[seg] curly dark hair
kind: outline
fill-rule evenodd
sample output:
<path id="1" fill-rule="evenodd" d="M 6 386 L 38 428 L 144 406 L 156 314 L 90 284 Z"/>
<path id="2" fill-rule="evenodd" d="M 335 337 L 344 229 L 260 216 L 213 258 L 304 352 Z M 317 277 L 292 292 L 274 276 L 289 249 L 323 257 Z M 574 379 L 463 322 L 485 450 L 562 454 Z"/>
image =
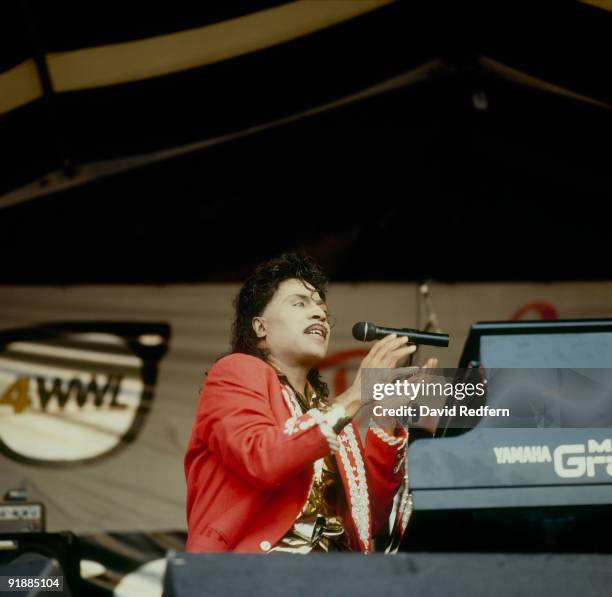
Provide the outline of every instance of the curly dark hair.
<path id="1" fill-rule="evenodd" d="M 244 283 L 234 300 L 235 318 L 232 326 L 231 353 L 246 353 L 267 361 L 268 351 L 264 350 L 257 346 L 259 339 L 252 328 L 252 319 L 261 315 L 281 283 L 288 279 L 298 279 L 311 285 L 319 294 L 321 298 L 325 301 L 328 282 L 327 278 L 318 264 L 309 256 L 302 252 L 283 253 L 280 257 L 271 259 L 257 266 L 255 270 Z M 320 397 L 327 397 L 329 393 L 327 385 L 323 382 L 317 369 L 312 368 L 307 375 L 307 379 Z"/>

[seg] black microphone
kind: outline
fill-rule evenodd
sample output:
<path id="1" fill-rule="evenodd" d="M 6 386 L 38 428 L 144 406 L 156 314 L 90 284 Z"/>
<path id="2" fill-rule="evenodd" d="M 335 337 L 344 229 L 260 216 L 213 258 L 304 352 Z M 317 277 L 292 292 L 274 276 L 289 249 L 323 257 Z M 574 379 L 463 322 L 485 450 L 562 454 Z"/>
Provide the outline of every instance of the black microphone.
<path id="1" fill-rule="evenodd" d="M 427 345 L 444 347 L 448 347 L 449 341 L 449 335 L 445 334 L 431 333 L 412 329 L 404 328 L 400 329 L 378 326 L 370 322 L 357 322 L 352 329 L 352 334 L 354 338 L 360 341 L 368 341 L 381 339 L 388 335 L 408 336 L 410 343 L 421 345 Z"/>

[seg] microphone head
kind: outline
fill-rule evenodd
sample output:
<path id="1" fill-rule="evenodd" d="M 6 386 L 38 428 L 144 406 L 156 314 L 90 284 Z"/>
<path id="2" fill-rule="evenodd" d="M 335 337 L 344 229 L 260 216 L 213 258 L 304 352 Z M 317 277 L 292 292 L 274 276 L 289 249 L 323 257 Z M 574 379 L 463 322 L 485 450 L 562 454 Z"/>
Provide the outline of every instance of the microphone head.
<path id="1" fill-rule="evenodd" d="M 367 342 L 376 339 L 376 326 L 369 322 L 359 322 L 353 325 L 352 332 L 353 337 L 357 340 Z"/>

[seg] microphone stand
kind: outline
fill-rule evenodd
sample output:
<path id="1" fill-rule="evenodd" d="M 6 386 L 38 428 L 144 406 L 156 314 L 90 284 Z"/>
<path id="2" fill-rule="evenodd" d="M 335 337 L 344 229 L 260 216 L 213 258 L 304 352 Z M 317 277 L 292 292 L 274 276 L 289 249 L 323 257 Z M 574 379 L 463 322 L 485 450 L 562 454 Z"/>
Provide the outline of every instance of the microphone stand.
<path id="1" fill-rule="evenodd" d="M 420 301 L 417 299 L 417 320 L 416 324 L 417 329 L 422 329 L 427 332 L 439 333 L 443 333 L 440 327 L 438 318 L 433 306 L 430 294 L 430 285 L 431 281 L 425 281 L 420 284 L 418 291 Z M 422 301 L 427 315 L 427 321 L 423 329 L 420 325 L 420 305 Z M 413 366 L 414 357 L 415 357 L 419 349 L 418 347 L 417 350 L 409 356 L 408 366 Z"/>
<path id="2" fill-rule="evenodd" d="M 430 280 L 426 280 L 419 285 L 417 304 L 417 315 L 416 319 L 417 329 L 423 329 L 423 331 L 437 333 L 443 333 L 436 313 L 434 309 L 430 294 Z M 417 426 L 415 427 L 411 426 L 409 435 L 408 446 L 417 439 L 434 437 L 435 433 L 430 432 Z M 424 307 L 427 317 L 426 323 L 424 327 L 420 326 L 421 301 Z M 417 350 L 409 356 L 408 366 L 413 366 L 414 357 L 418 352 L 420 347 L 417 347 Z"/>
<path id="3" fill-rule="evenodd" d="M 434 333 L 443 333 L 439 325 L 438 317 L 434 310 L 430 295 L 429 286 L 429 282 L 425 282 L 420 285 L 419 289 L 428 317 L 427 322 L 424 328 L 424 331 L 430 331 Z"/>

